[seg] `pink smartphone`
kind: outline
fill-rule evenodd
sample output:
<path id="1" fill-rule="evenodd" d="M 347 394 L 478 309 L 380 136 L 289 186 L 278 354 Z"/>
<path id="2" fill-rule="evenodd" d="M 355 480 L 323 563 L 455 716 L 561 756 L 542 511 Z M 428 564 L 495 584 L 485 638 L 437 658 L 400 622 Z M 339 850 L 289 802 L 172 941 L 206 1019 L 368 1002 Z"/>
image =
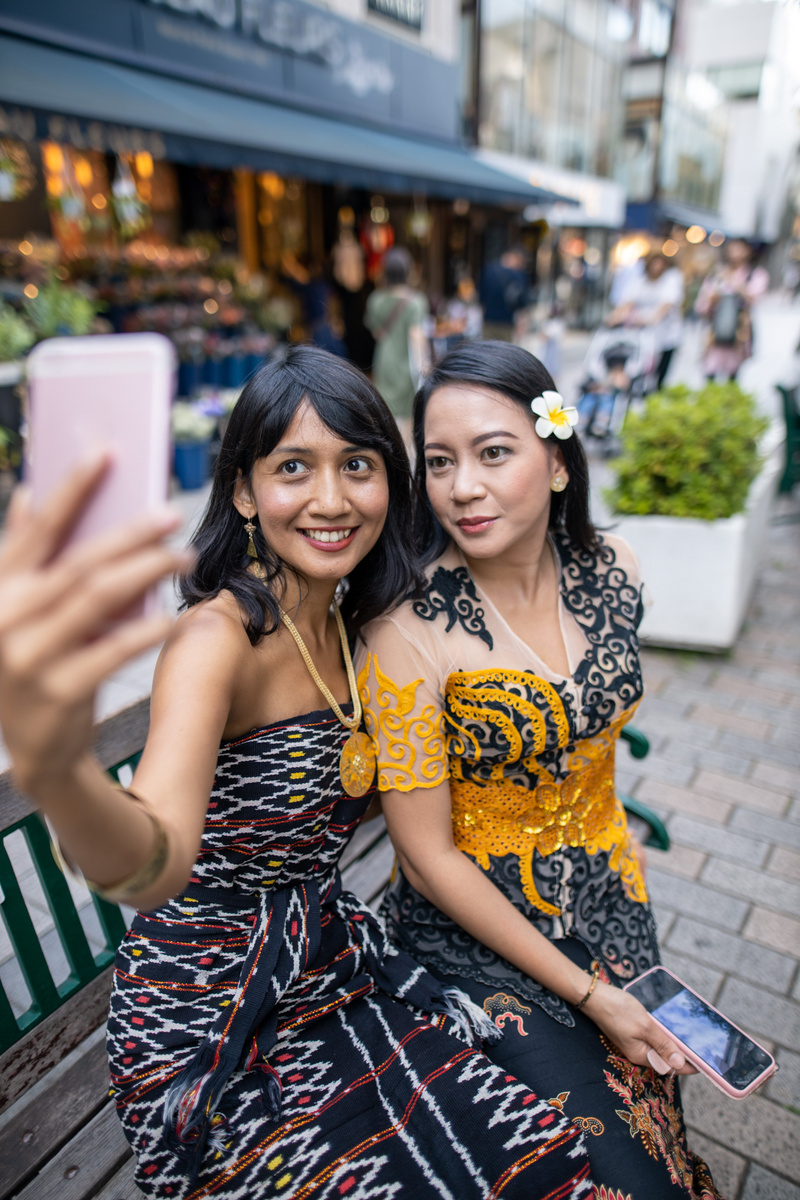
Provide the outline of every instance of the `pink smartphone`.
<path id="1" fill-rule="evenodd" d="M 161 335 L 146 333 L 50 339 L 36 347 L 28 358 L 29 400 L 29 428 L 25 477 L 31 489 L 34 507 L 39 506 L 73 469 L 91 453 L 104 448 L 113 456 L 112 466 L 71 535 L 71 542 L 106 532 L 166 503 L 169 490 L 170 410 L 175 370 L 173 345 Z M 152 612 L 156 596 L 149 597 L 145 608 Z"/>
<path id="2" fill-rule="evenodd" d="M 774 1059 L 768 1052 L 664 967 L 656 966 L 625 986 L 676 1042 L 688 1060 L 728 1096 L 741 1100 L 759 1087 L 778 1069 Z"/>

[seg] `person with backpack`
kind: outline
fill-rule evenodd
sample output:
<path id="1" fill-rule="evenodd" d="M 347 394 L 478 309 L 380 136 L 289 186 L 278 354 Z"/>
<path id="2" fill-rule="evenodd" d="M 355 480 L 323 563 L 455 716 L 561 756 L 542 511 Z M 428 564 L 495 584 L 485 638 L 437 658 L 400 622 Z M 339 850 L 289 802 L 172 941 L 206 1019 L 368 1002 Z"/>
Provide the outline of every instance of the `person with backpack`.
<path id="1" fill-rule="evenodd" d="M 742 239 L 733 239 L 726 244 L 723 263 L 709 274 L 701 287 L 695 306 L 695 312 L 709 321 L 709 332 L 703 359 L 703 370 L 709 381 L 721 376 L 731 381 L 735 379 L 742 363 L 753 354 L 751 308 L 767 291 L 770 280 L 765 269 L 754 264 L 751 246 Z"/>

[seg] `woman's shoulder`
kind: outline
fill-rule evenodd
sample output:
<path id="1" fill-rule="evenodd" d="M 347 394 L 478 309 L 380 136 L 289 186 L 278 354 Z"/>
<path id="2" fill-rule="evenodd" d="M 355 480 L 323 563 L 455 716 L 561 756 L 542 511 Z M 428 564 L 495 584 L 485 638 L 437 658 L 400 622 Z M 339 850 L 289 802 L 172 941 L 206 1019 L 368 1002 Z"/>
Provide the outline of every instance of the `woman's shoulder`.
<path id="1" fill-rule="evenodd" d="M 394 608 L 369 623 L 361 633 L 367 645 L 380 634 L 384 637 L 390 628 L 410 640 L 418 641 L 425 627 L 437 623 L 437 618 L 442 617 L 442 629 L 449 629 L 459 612 L 463 615 L 472 601 L 478 600 L 470 575 L 451 545 L 435 560 L 423 569 L 422 584 L 419 591 L 409 596 Z"/>
<path id="2" fill-rule="evenodd" d="M 621 536 L 609 531 L 598 531 L 596 535 L 596 546 L 590 550 L 579 545 L 564 534 L 557 538 L 562 564 L 571 568 L 571 573 L 579 575 L 590 574 L 605 574 L 612 569 L 624 572 L 631 584 L 638 585 L 641 581 L 641 571 L 637 555 L 628 542 Z"/>
<path id="3" fill-rule="evenodd" d="M 227 590 L 214 597 L 191 606 L 180 614 L 165 641 L 162 658 L 201 654 L 206 661 L 220 661 L 240 663 L 250 645 L 245 629 L 240 608 L 234 596 Z"/>
<path id="4" fill-rule="evenodd" d="M 222 594 L 192 606 L 179 616 L 167 637 L 160 653 L 153 679 L 153 696 L 156 707 L 165 698 L 176 698 L 191 705 L 205 697 L 213 703 L 232 703 L 234 695 L 241 690 L 252 669 L 254 656 L 235 599 L 227 593 Z"/>

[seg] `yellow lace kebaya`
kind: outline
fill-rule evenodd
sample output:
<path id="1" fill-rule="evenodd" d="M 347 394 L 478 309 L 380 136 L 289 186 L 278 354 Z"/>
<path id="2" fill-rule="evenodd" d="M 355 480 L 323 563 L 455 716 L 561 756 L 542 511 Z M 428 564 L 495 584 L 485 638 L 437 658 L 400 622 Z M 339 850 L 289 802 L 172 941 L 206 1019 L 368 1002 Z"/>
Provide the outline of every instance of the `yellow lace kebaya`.
<path id="1" fill-rule="evenodd" d="M 545 935 L 554 940 L 574 936 L 619 979 L 630 979 L 657 961 L 655 932 L 643 879 L 614 782 L 615 751 L 621 729 L 632 716 L 642 694 L 636 631 L 643 609 L 637 563 L 625 542 L 606 534 L 598 553 L 588 554 L 561 537 L 550 541 L 560 576 L 560 621 L 571 674 L 559 677 L 520 640 L 488 598 L 480 595 L 460 555 L 453 546 L 429 569 L 426 593 L 366 627 L 358 656 L 359 684 L 368 730 L 377 745 L 380 791 L 410 792 L 450 781 L 455 845 L 474 860 Z M 383 908 L 397 937 L 421 960 L 450 973 L 476 976 L 490 985 L 505 983 L 564 1023 L 572 1021 L 566 1004 L 477 943 L 424 900 L 397 871 Z"/>

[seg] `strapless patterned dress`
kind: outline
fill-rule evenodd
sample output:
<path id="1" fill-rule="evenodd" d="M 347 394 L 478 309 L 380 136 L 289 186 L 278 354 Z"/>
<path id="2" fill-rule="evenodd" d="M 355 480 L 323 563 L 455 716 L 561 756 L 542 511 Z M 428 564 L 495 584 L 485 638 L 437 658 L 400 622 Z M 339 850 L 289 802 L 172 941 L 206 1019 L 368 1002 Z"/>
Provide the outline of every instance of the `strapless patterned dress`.
<path id="1" fill-rule="evenodd" d="M 477 1049 L 477 1015 L 388 939 L 382 924 L 362 902 L 342 890 L 337 861 L 372 798 L 353 799 L 341 793 L 338 759 L 348 733 L 329 709 L 282 722 L 222 745 L 198 860 L 186 892 L 154 912 L 138 913 L 118 954 L 108 1031 L 112 1086 L 120 1119 L 137 1157 L 136 1183 L 146 1196 L 178 1200 L 223 1197 L 233 1200 L 369 1200 L 490 1197 L 588 1200 L 592 1193 L 582 1131 Z"/>

